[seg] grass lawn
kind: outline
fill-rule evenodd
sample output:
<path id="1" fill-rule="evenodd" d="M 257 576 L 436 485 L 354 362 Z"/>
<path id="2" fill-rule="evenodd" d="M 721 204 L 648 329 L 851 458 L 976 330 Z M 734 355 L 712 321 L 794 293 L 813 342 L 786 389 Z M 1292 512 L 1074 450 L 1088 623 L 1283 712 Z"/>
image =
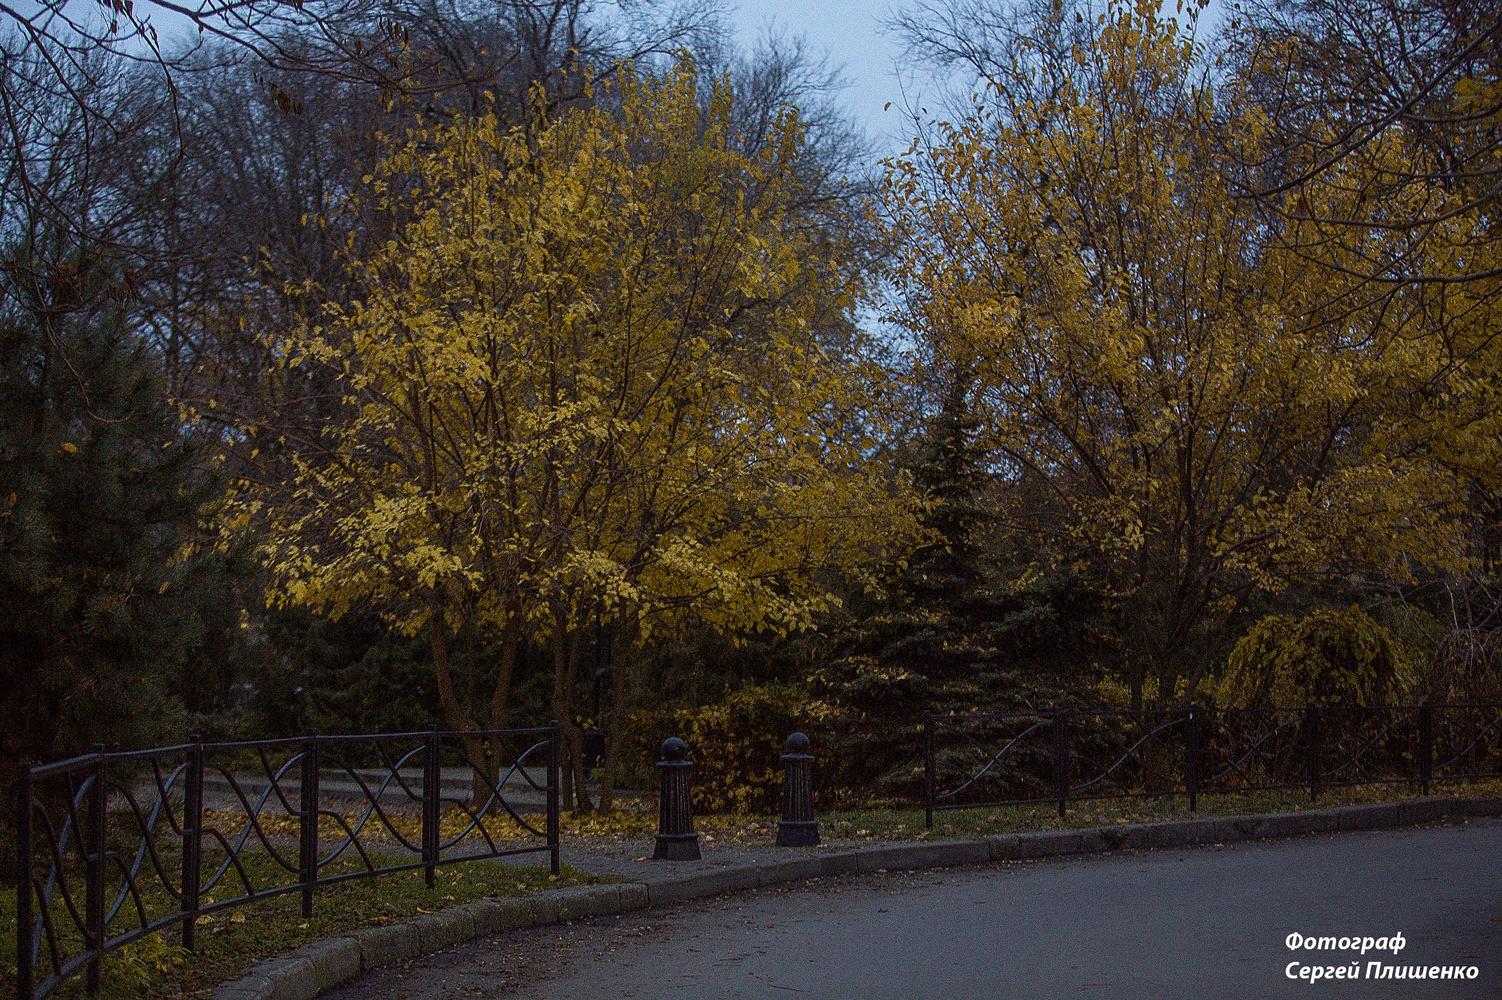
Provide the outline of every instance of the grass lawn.
<path id="1" fill-rule="evenodd" d="M 312 918 L 302 919 L 298 891 L 200 917 L 194 952 L 183 951 L 178 927 L 111 952 L 104 961 L 104 998 L 210 997 L 216 984 L 237 978 L 256 961 L 344 931 L 385 923 L 484 898 L 516 897 L 543 890 L 612 881 L 564 867 L 558 877 L 550 876 L 545 853 L 519 856 L 510 863 L 488 860 L 454 863 L 439 869 L 435 889 L 427 889 L 421 870 L 351 880 L 318 889 Z M 616 813 L 609 816 L 560 817 L 565 844 L 586 845 L 655 831 L 656 809 L 648 813 Z M 15 995 L 15 891 L 0 892 L 0 1000 Z M 241 856 L 251 883 L 259 888 L 284 885 L 296 878 L 254 849 Z M 297 818 L 268 810 L 260 816 L 261 826 L 287 858 L 295 862 Z M 174 911 L 176 903 L 148 873 L 140 882 L 149 919 Z M 510 820 L 495 819 L 489 827 L 503 849 L 537 843 Z M 60 900 L 54 900 L 55 920 L 65 960 L 82 942 Z M 411 855 L 380 857 L 381 845 L 395 846 L 386 830 L 374 826 L 361 836 L 377 865 L 409 861 Z M 204 893 L 204 905 L 244 893 L 232 870 L 218 888 Z M 244 820 L 239 814 L 205 811 L 205 825 L 231 831 Z M 451 809 L 440 819 L 444 837 L 452 837 L 469 823 L 466 815 Z M 180 854 L 171 843 L 161 845 L 163 863 L 174 885 L 180 873 Z M 326 815 L 320 821 L 320 841 L 325 847 L 344 838 L 336 820 Z M 416 815 L 395 814 L 392 822 L 403 835 L 416 840 L 419 825 Z M 325 876 L 361 869 L 354 853 L 321 869 Z M 206 839 L 202 867 L 205 879 L 224 856 Z M 84 996 L 83 975 L 74 976 L 55 996 Z M 136 925 L 130 904 L 110 927 L 118 933 Z M 117 848 L 133 855 L 135 842 L 123 835 Z M 38 978 L 50 967 L 44 940 Z M 736 827 L 747 825 L 748 817 L 731 817 L 723 821 Z M 82 886 L 82 872 L 70 872 L 70 885 Z M 534 827 L 543 828 L 544 816 L 525 817 Z M 111 892 L 118 891 L 118 881 L 111 878 Z"/>
<path id="2" fill-rule="evenodd" d="M 1405 784 L 1326 789 L 1311 803 L 1307 790 L 1199 796 L 1195 813 L 1189 812 L 1187 796 L 1069 802 L 1066 816 L 1060 819 L 1055 802 L 935 812 L 933 831 L 925 830 L 924 810 L 910 807 L 876 808 L 820 813 L 821 835 L 831 840 L 934 840 L 979 838 L 995 834 L 1096 827 L 1119 823 L 1143 823 L 1218 816 L 1322 809 L 1345 805 L 1384 803 L 1419 797 L 1418 787 Z M 1463 797 L 1502 797 L 1502 780 L 1452 782 L 1431 786 L 1431 795 Z"/>
<path id="3" fill-rule="evenodd" d="M 103 996 L 112 1000 L 130 998 L 210 997 L 216 984 L 239 977 L 255 961 L 337 933 L 384 923 L 479 899 L 520 896 L 542 890 L 610 881 L 564 868 L 559 876 L 550 876 L 542 854 L 537 867 L 524 867 L 485 860 L 455 864 L 439 869 L 434 889 L 427 889 L 421 870 L 347 881 L 318 889 L 311 919 L 301 917 L 300 894 L 295 892 L 211 914 L 198 920 L 196 948 L 191 953 L 180 948 L 180 930 L 172 929 L 110 953 L 105 960 Z M 15 995 L 15 892 L 0 895 L 0 932 L 4 941 L 4 969 L 0 979 L 0 998 Z M 84 978 L 80 973 L 55 996 L 84 996 Z M 264 859 L 246 858 L 252 874 L 272 878 L 275 872 Z M 336 862 L 329 874 L 355 867 Z M 126 927 L 132 923 L 122 914 L 115 926 Z M 220 894 L 220 899 L 241 891 L 236 887 Z"/>

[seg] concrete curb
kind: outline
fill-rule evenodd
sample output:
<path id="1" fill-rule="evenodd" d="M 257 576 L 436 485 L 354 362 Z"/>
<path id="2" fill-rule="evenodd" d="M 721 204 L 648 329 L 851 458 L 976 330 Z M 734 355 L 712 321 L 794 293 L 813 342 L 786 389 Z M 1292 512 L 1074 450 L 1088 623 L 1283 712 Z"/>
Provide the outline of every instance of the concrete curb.
<path id="1" fill-rule="evenodd" d="M 645 909 L 684 900 L 827 876 L 891 870 L 912 870 L 1117 851 L 1167 849 L 1369 829 L 1401 828 L 1455 816 L 1502 817 L 1502 799 L 1460 799 L 1432 797 L 1393 803 L 1274 814 L 1238 816 L 992 836 L 986 839 L 910 843 L 859 849 L 721 869 L 645 883 L 633 882 L 553 890 L 526 897 L 476 901 L 394 924 L 362 929 L 305 945 L 294 952 L 256 964 L 243 978 L 217 987 L 213 1000 L 310 1000 L 369 971 L 505 931 Z"/>
<path id="2" fill-rule="evenodd" d="M 987 839 L 991 860 L 1020 860 L 1075 854 L 1103 853 L 1118 850 L 1166 849 L 1368 829 L 1398 828 L 1436 821 L 1452 815 L 1502 817 L 1502 799 L 1456 799 L 1433 797 L 1400 802 L 1285 813 L 1243 815 L 1150 824 L 1125 824 L 1104 827 L 993 836 Z"/>
<path id="3" fill-rule="evenodd" d="M 649 906 L 647 888 L 643 883 L 622 883 L 555 890 L 524 897 L 477 901 L 422 915 L 410 921 L 360 929 L 303 946 L 292 953 L 256 964 L 243 978 L 217 987 L 214 1000 L 311 1000 L 323 992 L 352 981 L 367 971 L 445 949 L 469 940 L 513 930 L 642 909 Z"/>

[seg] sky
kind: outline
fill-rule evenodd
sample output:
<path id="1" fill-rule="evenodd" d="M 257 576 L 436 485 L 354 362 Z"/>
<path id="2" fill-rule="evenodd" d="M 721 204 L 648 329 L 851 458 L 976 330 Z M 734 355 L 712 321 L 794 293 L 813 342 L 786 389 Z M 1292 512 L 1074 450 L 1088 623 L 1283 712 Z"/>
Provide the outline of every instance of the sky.
<path id="1" fill-rule="evenodd" d="M 723 8 L 736 28 L 738 43 L 748 51 L 766 29 L 776 27 L 804 37 L 814 51 L 828 56 L 831 68 L 842 67 L 850 83 L 840 99 L 882 153 L 892 151 L 897 139 L 881 141 L 904 131 L 900 119 L 903 102 L 894 67 L 901 48 L 895 37 L 882 32 L 882 22 L 891 12 L 895 0 L 723 0 Z M 166 39 L 190 33 L 186 21 L 160 8 L 151 8 L 150 19 Z M 36 0 L 18 0 L 21 12 L 30 13 L 36 8 Z M 885 103 L 891 102 L 891 110 L 883 112 Z"/>
<path id="2" fill-rule="evenodd" d="M 896 64 L 903 50 L 898 36 L 883 26 L 901 0 L 721 0 L 742 48 L 749 51 L 767 29 L 781 29 L 794 36 L 801 35 L 813 51 L 827 56 L 830 68 L 840 68 L 849 84 L 838 98 L 871 140 L 878 156 L 901 151 L 912 133 L 911 118 L 905 118 L 904 109 L 914 103 L 919 93 L 911 77 L 899 82 Z M 164 10 L 153 10 L 152 21 L 168 36 L 176 19 Z M 1201 26 L 1212 20 L 1220 2 L 1213 2 Z M 36 0 L 19 0 L 23 11 L 32 6 Z"/>
<path id="3" fill-rule="evenodd" d="M 901 152 L 911 135 L 911 121 L 903 112 L 920 94 L 910 76 L 900 83 L 895 66 L 903 48 L 895 34 L 884 30 L 883 23 L 902 0 L 727 0 L 729 13 L 741 46 L 750 50 L 760 33 L 773 24 L 806 39 L 813 51 L 827 54 L 831 68 L 841 67 L 850 83 L 840 99 L 865 131 L 880 155 Z M 1221 0 L 1213 0 L 1200 17 L 1201 36 L 1214 29 L 1219 19 Z M 1173 0 L 1164 0 L 1165 13 L 1173 14 Z"/>
<path id="4" fill-rule="evenodd" d="M 882 20 L 890 15 L 893 5 L 887 0 L 731 0 L 730 13 L 741 45 L 748 50 L 769 25 L 784 28 L 791 35 L 803 35 L 814 51 L 827 54 L 831 68 L 842 67 L 851 85 L 841 94 L 841 101 L 883 154 L 902 144 L 904 99 L 894 67 L 902 47 L 895 36 L 883 32 Z M 891 101 L 890 110 L 882 110 Z"/>

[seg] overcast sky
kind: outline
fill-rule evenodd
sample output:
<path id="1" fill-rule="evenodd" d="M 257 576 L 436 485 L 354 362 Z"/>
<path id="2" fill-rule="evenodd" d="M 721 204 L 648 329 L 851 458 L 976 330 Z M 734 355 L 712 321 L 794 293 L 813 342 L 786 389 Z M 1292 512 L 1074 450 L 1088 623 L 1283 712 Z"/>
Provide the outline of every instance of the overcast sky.
<path id="1" fill-rule="evenodd" d="M 883 32 L 881 23 L 890 13 L 893 5 L 887 0 L 731 0 L 733 19 L 741 45 L 749 50 L 762 30 L 771 24 L 783 27 L 792 35 L 803 35 L 814 50 L 827 53 L 832 67 L 842 67 L 851 84 L 841 99 L 882 152 L 889 152 L 905 131 L 901 122 L 902 92 L 893 66 L 901 48 L 896 38 Z M 891 102 L 891 110 L 882 111 L 887 102 Z"/>
<path id="2" fill-rule="evenodd" d="M 883 30 L 883 23 L 902 0 L 726 0 L 741 45 L 748 50 L 767 25 L 779 25 L 793 35 L 802 35 L 814 50 L 828 54 L 831 67 L 842 67 L 851 84 L 841 99 L 883 154 L 898 152 L 912 135 L 911 119 L 903 120 L 904 105 L 919 96 L 911 79 L 906 80 L 906 99 L 894 66 L 902 48 L 898 37 Z M 1200 17 L 1200 38 L 1206 38 L 1219 21 L 1220 0 L 1213 0 Z M 1174 0 L 1164 0 L 1165 13 L 1174 13 Z M 882 110 L 890 102 L 890 110 Z"/>

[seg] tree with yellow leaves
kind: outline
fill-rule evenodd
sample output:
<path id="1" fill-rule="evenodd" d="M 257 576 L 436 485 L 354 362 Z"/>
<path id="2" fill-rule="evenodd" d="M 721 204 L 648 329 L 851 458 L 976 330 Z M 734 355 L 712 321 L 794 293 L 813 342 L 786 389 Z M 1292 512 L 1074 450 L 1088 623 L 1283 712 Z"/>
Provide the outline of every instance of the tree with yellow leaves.
<path id="1" fill-rule="evenodd" d="M 1237 200 L 1227 186 L 1226 136 L 1245 149 L 1266 129 L 1244 89 L 1213 89 L 1193 35 L 1150 3 L 1116 3 L 1099 13 L 1057 5 L 1020 34 L 970 111 L 955 123 L 929 123 L 921 140 L 891 165 L 884 189 L 889 232 L 900 247 L 898 319 L 938 358 L 966 366 L 976 377 L 975 403 L 1004 468 L 1003 518 L 1044 566 L 1087 568 L 1116 596 L 1123 613 L 1123 669 L 1136 708 L 1153 688 L 1162 702 L 1195 690 L 1212 653 L 1244 626 L 1257 595 L 1366 572 L 1405 581 L 1424 568 L 1455 568 L 1465 558 L 1458 518 L 1465 478 L 1444 453 L 1466 437 L 1495 463 L 1496 442 L 1476 433 L 1476 422 L 1495 419 L 1475 393 L 1475 372 L 1448 353 L 1420 310 L 1352 308 L 1336 321 L 1326 313 L 1320 268 L 1274 244 L 1251 203 Z M 1421 384 L 1446 401 L 1438 425 L 1413 404 Z"/>
<path id="2" fill-rule="evenodd" d="M 570 707 L 582 625 L 601 608 L 620 617 L 628 646 L 689 616 L 732 630 L 796 631 L 832 602 L 831 575 L 855 572 L 915 531 L 902 485 L 868 464 L 881 371 L 850 348 L 848 315 L 854 293 L 823 237 L 794 214 L 801 132 L 795 111 L 786 110 L 751 154 L 731 130 L 733 94 L 722 84 L 703 94 L 693 64 L 683 61 L 659 78 L 626 67 L 609 86 L 596 83 L 593 103 L 550 118 L 542 103 L 528 127 L 505 128 L 494 116 L 424 126 L 390 154 L 367 184 L 376 208 L 406 220 L 389 243 L 352 265 L 365 296 L 277 343 L 282 366 L 317 365 L 338 386 L 343 406 L 318 441 L 296 449 L 294 488 L 269 495 L 248 490 L 240 502 L 266 525 L 273 600 L 339 614 L 358 603 L 374 605 L 399 627 L 430 637 L 445 717 L 454 728 L 503 725 L 519 644 L 530 635 L 546 644 L 553 658 L 553 711 L 564 725 L 571 762 L 582 750 Z M 476 632 L 501 639 L 498 682 L 487 700 L 473 696 L 473 664 L 451 665 L 449 636 Z M 573 768 L 579 808 L 589 808 L 580 767 Z M 610 747 L 602 805 L 607 807 L 616 754 Z M 625 694 L 623 669 L 617 671 L 617 713 Z"/>

